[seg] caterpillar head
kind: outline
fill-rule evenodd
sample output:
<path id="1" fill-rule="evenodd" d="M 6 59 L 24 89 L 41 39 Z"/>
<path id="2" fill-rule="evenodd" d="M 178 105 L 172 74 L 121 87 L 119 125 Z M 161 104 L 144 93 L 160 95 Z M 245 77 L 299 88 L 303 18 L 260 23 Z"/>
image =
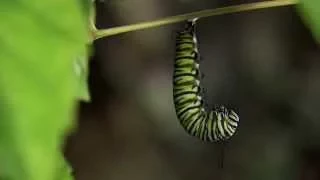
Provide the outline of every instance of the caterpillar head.
<path id="1" fill-rule="evenodd" d="M 218 132 L 217 134 L 220 140 L 226 140 L 232 137 L 234 134 L 238 126 L 239 121 L 239 117 L 233 110 L 229 110 L 223 106 L 219 106 L 216 110 L 218 123 Z"/>

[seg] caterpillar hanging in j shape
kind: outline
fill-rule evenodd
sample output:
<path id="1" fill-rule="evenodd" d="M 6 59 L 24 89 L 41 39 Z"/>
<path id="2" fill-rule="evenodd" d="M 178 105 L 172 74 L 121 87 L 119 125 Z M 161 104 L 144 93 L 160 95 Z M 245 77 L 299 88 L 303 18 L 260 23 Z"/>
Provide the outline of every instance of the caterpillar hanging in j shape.
<path id="1" fill-rule="evenodd" d="M 237 128 L 239 121 L 239 117 L 233 110 L 229 110 L 223 106 L 218 106 L 210 110 L 204 105 L 203 91 L 200 85 L 201 74 L 199 67 L 199 61 L 200 59 L 196 34 L 195 27 L 197 18 L 196 19 L 188 20 L 183 30 L 178 32 L 176 38 L 176 50 L 174 66 L 173 87 L 173 96 L 176 113 L 181 125 L 191 135 L 197 137 L 203 141 L 218 142 L 226 140 L 233 136 Z"/>

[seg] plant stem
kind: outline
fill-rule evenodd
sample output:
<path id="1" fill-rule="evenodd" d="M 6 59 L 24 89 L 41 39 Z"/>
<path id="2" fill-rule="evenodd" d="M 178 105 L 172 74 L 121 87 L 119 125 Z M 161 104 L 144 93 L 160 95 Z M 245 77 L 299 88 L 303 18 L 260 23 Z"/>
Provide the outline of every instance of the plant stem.
<path id="1" fill-rule="evenodd" d="M 94 42 L 95 34 L 98 30 L 95 25 L 96 15 L 95 1 L 96 0 L 91 0 L 91 2 L 89 11 L 88 28 L 89 37 L 88 42 L 89 40 L 88 44 L 92 44 L 93 40 Z"/>
<path id="2" fill-rule="evenodd" d="M 194 12 L 180 15 L 168 17 L 166 18 L 153 21 L 145 22 L 129 25 L 122 26 L 106 29 L 97 30 L 93 32 L 94 36 L 94 41 L 101 38 L 110 36 L 134 31 L 166 25 L 175 23 L 198 17 L 199 18 L 227 14 L 255 10 L 268 8 L 286 6 L 298 4 L 298 0 L 272 0 L 268 1 L 253 3 L 237 5 L 225 7 L 220 8 L 210 9 Z"/>

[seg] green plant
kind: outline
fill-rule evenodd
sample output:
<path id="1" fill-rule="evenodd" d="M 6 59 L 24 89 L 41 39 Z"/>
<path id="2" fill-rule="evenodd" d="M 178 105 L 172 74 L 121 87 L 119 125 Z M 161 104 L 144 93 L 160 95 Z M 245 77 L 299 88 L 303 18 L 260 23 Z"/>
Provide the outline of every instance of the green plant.
<path id="1" fill-rule="evenodd" d="M 318 41 L 320 41 L 320 0 L 303 0 L 299 2 L 292 0 L 279 0 L 214 9 L 171 17 L 155 21 L 101 30 L 97 30 L 94 25 L 94 9 L 90 0 L 69 1 L 61 0 L 49 0 L 45 1 L 33 0 L 1 0 L 0 5 L 0 124 L 0 179 L 19 180 L 63 180 L 72 179 L 68 165 L 64 161 L 61 151 L 65 135 L 70 132 L 75 125 L 74 118 L 74 111 L 78 100 L 90 101 L 87 85 L 88 59 L 92 42 L 97 39 L 123 33 L 175 23 L 196 17 L 205 17 L 272 7 L 292 5 L 297 4 L 298 10 Z"/>

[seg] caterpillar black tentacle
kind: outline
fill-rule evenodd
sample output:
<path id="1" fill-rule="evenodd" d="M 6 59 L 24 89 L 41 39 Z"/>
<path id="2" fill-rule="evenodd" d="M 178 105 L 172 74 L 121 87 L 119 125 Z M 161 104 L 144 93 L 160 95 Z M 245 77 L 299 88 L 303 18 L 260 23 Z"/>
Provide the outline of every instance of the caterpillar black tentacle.
<path id="1" fill-rule="evenodd" d="M 223 106 L 217 106 L 210 110 L 208 108 L 204 100 L 204 90 L 200 85 L 201 74 L 199 67 L 200 57 L 196 35 L 195 27 L 197 18 L 187 21 L 184 29 L 178 32 L 176 38 L 176 51 L 174 67 L 173 85 L 174 85 L 173 91 L 174 101 L 176 113 L 181 125 L 190 135 L 195 136 L 204 141 L 215 142 L 224 141 L 233 136 L 237 128 L 239 121 L 239 117 L 233 110 L 229 110 Z"/>

